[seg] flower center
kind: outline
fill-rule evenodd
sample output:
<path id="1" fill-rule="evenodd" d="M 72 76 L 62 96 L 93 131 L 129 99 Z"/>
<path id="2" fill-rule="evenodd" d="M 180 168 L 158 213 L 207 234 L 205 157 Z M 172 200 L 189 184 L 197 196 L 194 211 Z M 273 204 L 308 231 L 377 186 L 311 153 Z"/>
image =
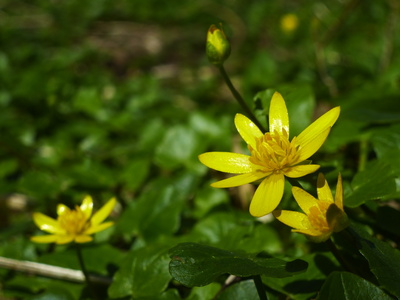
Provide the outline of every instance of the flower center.
<path id="1" fill-rule="evenodd" d="M 296 138 L 295 136 L 291 142 L 289 142 L 287 131 L 283 130 L 283 134 L 281 134 L 276 131 L 272 133 L 268 132 L 261 137 L 256 140 L 256 148 L 254 149 L 249 145 L 249 149 L 251 153 L 250 161 L 254 164 L 259 165 L 263 167 L 265 172 L 279 172 L 283 169 L 289 166 L 293 165 L 293 162 L 297 161 L 299 155 L 298 152 L 300 146 L 296 144 Z"/>
<path id="2" fill-rule="evenodd" d="M 330 227 L 328 223 L 327 213 L 330 206 L 335 204 L 324 201 L 317 201 L 316 205 L 310 208 L 308 216 L 309 221 L 310 221 L 312 227 L 316 230 L 320 232 L 327 232 L 331 231 Z"/>
<path id="3" fill-rule="evenodd" d="M 89 223 L 85 215 L 81 210 L 80 207 L 77 206 L 75 210 L 66 211 L 66 212 L 59 216 L 58 217 L 58 222 L 62 228 L 64 228 L 68 233 L 73 234 L 79 234 L 81 233 L 88 227 Z"/>

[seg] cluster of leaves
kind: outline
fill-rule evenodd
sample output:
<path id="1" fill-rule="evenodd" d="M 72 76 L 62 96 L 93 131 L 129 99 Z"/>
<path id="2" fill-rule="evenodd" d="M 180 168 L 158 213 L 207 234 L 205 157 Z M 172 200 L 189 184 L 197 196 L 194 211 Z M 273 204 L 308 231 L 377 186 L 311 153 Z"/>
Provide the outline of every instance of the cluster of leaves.
<path id="1" fill-rule="evenodd" d="M 2 135 L 0 146 L 0 256 L 75 269 L 80 268 L 73 247 L 34 244 L 28 240 L 37 230 L 31 220 L 31 211 L 39 211 L 54 216 L 56 204 L 61 202 L 71 206 L 79 203 L 86 193 L 95 197 L 97 208 L 113 195 L 120 201 L 113 219 L 116 225 L 96 235 L 94 242 L 82 248 L 83 257 L 90 272 L 112 279 L 112 284 L 99 287 L 105 298 L 152 299 L 259 299 L 251 277 L 261 275 L 270 299 L 281 299 L 282 295 L 295 299 L 391 299 L 400 295 L 396 279 L 400 277 L 399 233 L 400 163 L 400 57 L 394 55 L 400 50 L 399 9 L 396 1 L 384 1 L 365 4 L 360 1 L 289 1 L 283 6 L 280 1 L 221 1 L 206 3 L 112 0 L 71 1 L 8 0 L 1 2 L 0 35 L 0 128 Z M 221 20 L 232 43 L 232 54 L 226 65 L 260 120 L 264 122 L 273 90 L 281 92 L 289 109 L 291 134 L 297 135 L 326 107 L 340 105 L 342 112 L 325 145 L 312 159 L 322 165 L 321 169 L 330 183 L 336 182 L 338 172 L 342 173 L 345 186 L 345 207 L 353 224 L 348 236 L 337 236 L 334 240 L 346 259 L 352 262 L 354 272 L 346 272 L 325 245 L 312 245 L 302 236 L 271 219 L 260 222 L 249 215 L 247 208 L 251 193 L 244 189 L 220 190 L 208 186 L 219 174 L 210 172 L 198 162 L 197 155 L 206 151 L 247 150 L 234 138 L 233 117 L 241 109 L 224 90 L 222 83 L 204 56 L 204 39 L 209 25 Z M 1 296 L 13 299 L 79 299 L 87 296 L 84 284 L 32 275 L 0 268 Z M 298 26 L 290 32 L 281 30 L 280 20 L 286 13 L 296 13 Z M 282 207 L 298 210 L 287 185 Z M 311 193 L 315 191 L 316 173 L 306 177 L 302 183 Z M 245 278 L 232 284 L 225 284 L 229 274 Z"/>

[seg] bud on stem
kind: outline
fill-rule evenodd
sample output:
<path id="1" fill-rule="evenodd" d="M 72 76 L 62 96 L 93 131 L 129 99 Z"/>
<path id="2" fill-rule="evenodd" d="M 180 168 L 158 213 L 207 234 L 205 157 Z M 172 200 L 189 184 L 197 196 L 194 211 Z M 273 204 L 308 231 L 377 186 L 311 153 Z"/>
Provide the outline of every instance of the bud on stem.
<path id="1" fill-rule="evenodd" d="M 216 25 L 211 25 L 209 29 L 207 34 L 206 53 L 209 60 L 212 64 L 218 65 L 222 65 L 225 60 L 229 57 L 231 48 L 230 49 L 230 44 L 225 35 L 222 29 L 222 25 L 220 29 Z"/>

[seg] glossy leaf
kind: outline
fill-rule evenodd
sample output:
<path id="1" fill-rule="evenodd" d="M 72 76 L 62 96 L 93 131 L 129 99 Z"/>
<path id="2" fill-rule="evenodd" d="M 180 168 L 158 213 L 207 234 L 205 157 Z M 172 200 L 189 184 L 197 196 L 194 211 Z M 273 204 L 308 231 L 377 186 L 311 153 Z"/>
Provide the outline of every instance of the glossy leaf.
<path id="1" fill-rule="evenodd" d="M 195 243 L 184 243 L 178 245 L 170 250 L 171 261 L 169 265 L 170 272 L 174 279 L 189 287 L 206 285 L 210 283 L 220 276 L 227 273 L 233 275 L 244 277 L 259 275 L 264 275 L 270 277 L 287 277 L 306 270 L 307 266 L 306 262 L 299 260 L 288 262 L 275 258 L 262 258 L 225 250 Z"/>
<path id="2" fill-rule="evenodd" d="M 362 278 L 354 274 L 346 272 L 333 272 L 327 279 L 318 295 L 317 300 L 364 300 L 368 299 L 385 300 L 392 300 L 393 298 L 386 294 L 383 290 Z"/>
<path id="3" fill-rule="evenodd" d="M 397 297 L 400 297 L 400 286 L 397 279 L 400 278 L 400 251 L 394 248 L 389 244 L 372 237 L 359 227 L 352 226 L 350 231 L 355 238 L 359 245 L 359 250 L 368 262 L 372 273 L 374 274 L 381 286 Z"/>
<path id="4" fill-rule="evenodd" d="M 237 283 L 233 284 L 227 288 L 218 296 L 217 300 L 240 300 L 244 299 L 249 300 L 259 300 L 259 296 L 253 280 L 244 280 Z"/>
<path id="5" fill-rule="evenodd" d="M 369 200 L 376 200 L 393 193 L 396 191 L 396 184 L 394 176 L 390 166 L 383 163 L 377 160 L 370 163 L 366 166 L 365 170 L 360 172 L 355 175 L 351 183 L 352 191 L 349 195 L 345 195 L 344 200 L 344 206 L 356 207 Z"/>

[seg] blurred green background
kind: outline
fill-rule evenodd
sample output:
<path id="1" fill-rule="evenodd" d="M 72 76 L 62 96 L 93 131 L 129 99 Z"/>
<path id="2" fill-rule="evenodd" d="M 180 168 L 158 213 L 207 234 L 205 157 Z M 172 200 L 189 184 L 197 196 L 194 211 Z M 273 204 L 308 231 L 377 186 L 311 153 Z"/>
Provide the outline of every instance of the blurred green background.
<path id="1" fill-rule="evenodd" d="M 400 138 L 400 65 L 399 2 L 395 0 L 381 1 L 330 0 L 320 1 L 265 1 L 225 0 L 217 1 L 61 0 L 0 0 L 0 255 L 20 259 L 43 261 L 42 255 L 66 249 L 33 245 L 27 238 L 36 231 L 30 216 L 33 210 L 54 216 L 56 204 L 62 202 L 71 206 L 79 203 L 86 193 L 95 197 L 97 208 L 113 195 L 119 199 L 119 206 L 113 217 L 117 222 L 116 226 L 97 237 L 106 254 L 111 249 L 123 257 L 127 250 L 150 244 L 162 236 L 184 235 L 208 217 L 219 219 L 213 212 L 230 214 L 229 228 L 236 228 L 234 213 L 243 213 L 243 218 L 251 220 L 247 212 L 248 198 L 231 194 L 226 190 L 211 189 L 208 184 L 221 175 L 208 170 L 198 162 L 197 155 L 206 151 L 246 150 L 237 140 L 233 122 L 234 114 L 241 111 L 213 65 L 209 64 L 204 54 L 206 33 L 210 25 L 221 23 L 232 45 L 232 53 L 225 66 L 237 88 L 262 119 L 270 100 L 258 92 L 268 89 L 279 89 L 287 101 L 293 134 L 299 133 L 316 116 L 336 105 L 342 105 L 341 117 L 318 158 L 326 171 L 337 171 L 327 176 L 333 187 L 339 169 L 349 184 L 353 175 L 365 169 L 369 160 L 381 159 L 393 167 L 391 175 L 399 176 Z M 1 269 L 4 290 L 11 295 L 40 294 L 46 284 L 31 283 L 31 290 L 19 282 L 18 275 Z M 257 249 L 280 252 L 278 239 L 272 239 L 270 244 L 260 245 Z M 225 246 L 235 245 L 242 235 L 230 242 L 220 236 L 208 239 Z M 116 259 L 113 272 L 101 266 L 102 273 L 112 275 L 120 262 Z M 48 262 L 69 265 L 58 260 L 54 258 Z"/>

